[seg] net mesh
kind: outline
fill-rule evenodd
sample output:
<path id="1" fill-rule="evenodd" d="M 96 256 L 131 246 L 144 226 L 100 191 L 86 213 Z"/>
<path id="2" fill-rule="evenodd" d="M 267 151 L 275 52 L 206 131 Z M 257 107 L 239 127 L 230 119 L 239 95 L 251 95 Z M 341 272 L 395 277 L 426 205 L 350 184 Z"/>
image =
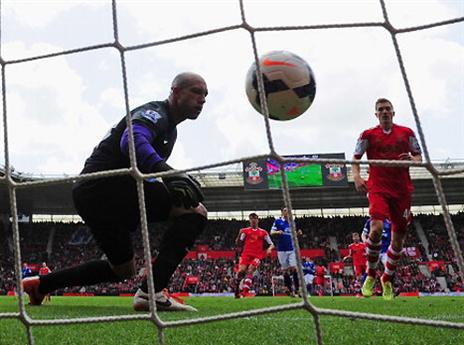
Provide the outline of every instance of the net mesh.
<path id="1" fill-rule="evenodd" d="M 370 160 L 359 161 L 363 165 L 370 164 L 384 166 L 412 166 L 424 168 L 430 172 L 439 202 L 441 206 L 446 227 L 452 247 L 456 256 L 461 276 L 464 271 L 464 261 L 447 205 L 440 178 L 444 176 L 460 174 L 464 169 L 454 169 L 440 170 L 431 162 L 427 145 L 397 39 L 398 34 L 430 29 L 464 21 L 463 17 L 423 25 L 400 29 L 396 29 L 389 20 L 387 9 L 383 0 L 379 0 L 384 20 L 380 22 L 370 22 L 292 26 L 254 27 L 247 23 L 243 0 L 238 1 L 242 20 L 239 24 L 153 42 L 130 46 L 124 46 L 119 40 L 117 6 L 117 1 L 112 0 L 112 18 L 114 42 L 89 46 L 20 59 L 6 60 L 0 56 L 2 83 L 5 171 L 5 176 L 0 176 L 0 182 L 4 182 L 8 187 L 12 219 L 16 281 L 21 282 L 21 257 L 16 196 L 17 190 L 39 185 L 49 185 L 59 183 L 71 183 L 78 180 L 91 179 L 124 174 L 130 174 L 137 182 L 139 205 L 144 205 L 143 180 L 149 177 L 162 177 L 173 173 L 142 174 L 135 166 L 135 153 L 130 114 L 125 52 L 186 40 L 233 30 L 246 30 L 250 35 L 254 58 L 259 71 L 257 41 L 254 33 L 266 31 L 337 29 L 371 27 L 382 27 L 390 33 L 399 66 L 417 128 L 425 159 L 424 163 Z M 76 177 L 49 179 L 38 181 L 16 182 L 12 177 L 9 153 L 7 102 L 6 92 L 7 82 L 5 71 L 7 66 L 15 64 L 90 51 L 105 48 L 114 48 L 119 52 L 123 85 L 127 125 L 129 129 L 129 142 L 130 168 L 82 175 Z M 150 298 L 150 312 L 145 314 L 46 320 L 32 319 L 25 310 L 24 292 L 21 283 L 18 284 L 19 313 L 0 313 L 0 319 L 11 318 L 19 319 L 25 326 L 29 345 L 36 343 L 32 332 L 33 326 L 77 324 L 137 320 L 151 320 L 157 328 L 159 344 L 164 344 L 164 329 L 168 327 L 177 327 L 299 309 L 306 309 L 313 318 L 317 344 L 323 344 L 323 336 L 319 316 L 324 315 L 439 327 L 459 329 L 464 329 L 464 323 L 460 323 L 365 313 L 317 308 L 308 300 L 306 288 L 303 283 L 303 300 L 299 303 L 290 304 L 213 316 L 175 321 L 162 321 L 157 313 L 153 295 L 154 291 L 149 238 L 145 210 L 143 206 L 140 210 L 142 237 L 148 276 Z M 258 85 L 260 92 L 260 100 L 266 114 L 264 120 L 270 153 L 191 168 L 183 171 L 199 170 L 224 166 L 250 159 L 266 158 L 270 156 L 280 162 L 283 182 L 282 192 L 285 204 L 288 209 L 295 251 L 298 262 L 302 262 L 297 237 L 289 189 L 283 166 L 287 159 L 278 154 L 274 147 L 265 97 L 262 77 L 258 74 Z M 326 159 L 291 159 L 300 162 L 352 164 L 352 160 Z M 298 270 L 299 280 L 304 282 L 301 264 Z"/>

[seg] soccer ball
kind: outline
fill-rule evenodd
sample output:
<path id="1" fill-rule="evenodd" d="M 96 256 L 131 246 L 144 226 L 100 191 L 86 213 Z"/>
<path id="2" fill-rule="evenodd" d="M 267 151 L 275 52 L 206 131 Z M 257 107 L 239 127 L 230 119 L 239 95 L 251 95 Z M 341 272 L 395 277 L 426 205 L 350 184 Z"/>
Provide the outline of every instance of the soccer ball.
<path id="1" fill-rule="evenodd" d="M 284 121 L 293 119 L 304 113 L 311 105 L 314 99 L 316 91 L 316 83 L 313 72 L 307 62 L 297 55 L 287 51 L 272 51 L 261 56 L 259 61 L 263 78 L 265 91 L 269 113 L 271 119 Z M 246 79 L 246 92 L 248 99 L 252 105 L 259 113 L 264 114 L 264 110 L 261 105 L 258 89 L 258 82 L 256 72 L 256 63 L 253 63 L 248 71 Z"/>

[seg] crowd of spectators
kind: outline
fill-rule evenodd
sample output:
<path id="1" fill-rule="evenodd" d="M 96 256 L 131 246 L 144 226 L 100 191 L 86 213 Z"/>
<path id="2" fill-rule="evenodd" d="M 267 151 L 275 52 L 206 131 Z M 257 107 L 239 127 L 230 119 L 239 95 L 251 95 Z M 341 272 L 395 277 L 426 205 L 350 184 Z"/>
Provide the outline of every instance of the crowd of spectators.
<path id="1" fill-rule="evenodd" d="M 426 292 L 463 291 L 463 283 L 458 274 L 457 262 L 448 240 L 448 234 L 442 217 L 431 215 L 420 215 L 415 217 L 415 222 L 420 224 L 428 240 L 427 251 L 418 237 L 413 223 L 404 246 L 417 248 L 419 254 L 418 258 L 403 257 L 395 277 L 395 285 L 398 292 L 408 292 L 417 291 Z M 94 259 L 99 258 L 103 255 L 93 241 L 90 231 L 82 223 L 20 223 L 21 262 L 40 264 L 46 261 L 52 270 L 73 266 Z M 360 232 L 366 219 L 360 216 L 340 217 L 301 217 L 296 219 L 297 227 L 304 232 L 299 240 L 301 249 L 323 249 L 324 256 L 315 258 L 316 264 L 324 266 L 329 270 L 329 263 L 340 261 L 339 248 L 346 248 L 351 241 L 351 233 L 355 231 Z M 184 260 L 177 270 L 170 284 L 170 290 L 174 292 L 211 293 L 230 293 L 233 289 L 236 260 L 229 258 L 217 258 L 199 257 Z M 197 240 L 197 245 L 205 245 L 212 251 L 238 251 L 234 243 L 239 229 L 248 225 L 243 220 L 210 220 L 202 236 Z M 133 240 L 137 261 L 138 275 L 133 279 L 118 283 L 64 289 L 57 293 L 78 293 L 111 294 L 134 293 L 144 274 L 143 240 L 139 231 L 133 234 Z M 15 285 L 13 245 L 11 229 L 3 229 L 0 233 L 0 248 L 6 255 L 0 256 L 0 295 L 14 289 Z M 267 258 L 262 261 L 260 269 L 254 280 L 253 290 L 258 294 L 265 295 L 283 292 L 283 287 L 278 277 L 283 275 L 275 258 Z M 353 276 L 351 267 L 346 267 L 338 272 L 331 272 L 331 286 L 329 280 L 318 291 L 336 294 L 359 294 L 361 284 Z M 167 228 L 166 224 L 150 225 L 150 246 L 154 256 L 162 234 Z M 464 248 L 464 213 L 453 214 L 453 222 L 461 248 Z M 259 226 L 269 231 L 274 218 L 262 218 Z M 438 261 L 444 263 L 430 271 L 425 262 Z M 338 249 L 333 247 L 335 237 Z"/>
<path id="2" fill-rule="evenodd" d="M 434 260 L 443 260 L 452 262 L 455 261 L 454 253 L 448 241 L 449 236 L 442 217 L 438 217 L 429 215 L 421 216 L 421 224 L 425 234 L 427 236 L 429 244 L 428 250 Z M 453 222 L 460 247 L 464 249 L 464 211 L 452 216 Z"/>

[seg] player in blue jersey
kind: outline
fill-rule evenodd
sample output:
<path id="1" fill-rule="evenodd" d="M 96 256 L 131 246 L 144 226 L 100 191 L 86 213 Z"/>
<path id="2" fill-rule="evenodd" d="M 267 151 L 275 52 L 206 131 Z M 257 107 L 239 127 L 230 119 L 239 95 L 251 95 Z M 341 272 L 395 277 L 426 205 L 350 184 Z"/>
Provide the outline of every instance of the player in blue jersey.
<path id="1" fill-rule="evenodd" d="M 316 268 L 315 264 L 310 257 L 307 257 L 303 263 L 302 266 L 304 277 L 305 282 L 309 296 L 313 294 L 313 282 L 315 274 L 315 270 Z"/>
<path id="2" fill-rule="evenodd" d="M 291 230 L 288 218 L 288 211 L 286 207 L 281 208 L 281 217 L 277 218 L 274 222 L 271 229 L 271 235 L 274 239 L 276 245 L 278 258 L 284 277 L 284 283 L 287 289 L 287 292 L 290 296 L 295 297 L 299 295 L 299 281 L 296 266 L 296 257 L 291 237 Z M 298 235 L 302 234 L 302 230 L 297 230 Z"/>
<path id="3" fill-rule="evenodd" d="M 22 270 L 22 277 L 23 279 L 27 277 L 33 276 L 33 273 L 31 269 L 28 265 L 27 263 L 23 263 Z"/>
<path id="4" fill-rule="evenodd" d="M 385 266 L 388 258 L 387 255 L 388 248 L 390 244 L 391 240 L 391 224 L 390 220 L 386 219 L 383 222 L 383 227 L 381 239 L 380 257 L 381 263 Z M 363 242 L 367 242 L 368 238 L 369 238 L 371 218 L 369 218 L 364 225 L 363 230 L 361 236 Z"/>
<path id="5" fill-rule="evenodd" d="M 98 245 L 105 254 L 106 259 L 92 261 L 70 268 L 53 272 L 45 276 L 29 278 L 23 281 L 24 290 L 29 294 L 31 304 L 40 305 L 47 293 L 65 287 L 91 285 L 104 282 L 119 282 L 133 277 L 136 272 L 134 252 L 131 241 L 131 233 L 139 227 L 140 220 L 139 201 L 135 179 L 129 174 L 78 181 L 73 189 L 73 199 L 77 211 L 91 230 Z M 203 195 L 199 185 L 192 177 L 184 173 L 179 173 L 162 179 L 151 179 L 143 183 L 147 222 L 153 222 L 170 220 L 171 224 L 161 240 L 159 251 L 153 266 L 155 301 L 158 310 L 174 311 L 181 310 L 192 311 L 196 309 L 180 303 L 164 292 L 173 273 L 207 223 L 207 209 L 202 205 Z M 169 98 L 163 101 L 152 101 L 131 111 L 132 124 L 137 166 L 141 173 L 151 173 L 167 171 L 173 169 L 166 163 L 172 151 L 177 137 L 177 125 L 187 119 L 195 120 L 201 112 L 208 92 L 206 83 L 202 77 L 194 73 L 186 72 L 176 76 L 172 82 Z M 130 167 L 129 152 L 129 133 L 125 116 L 100 142 L 86 161 L 82 173 L 86 174 Z M 149 311 L 148 285 L 145 277 L 134 298 L 134 309 L 138 311 Z"/>

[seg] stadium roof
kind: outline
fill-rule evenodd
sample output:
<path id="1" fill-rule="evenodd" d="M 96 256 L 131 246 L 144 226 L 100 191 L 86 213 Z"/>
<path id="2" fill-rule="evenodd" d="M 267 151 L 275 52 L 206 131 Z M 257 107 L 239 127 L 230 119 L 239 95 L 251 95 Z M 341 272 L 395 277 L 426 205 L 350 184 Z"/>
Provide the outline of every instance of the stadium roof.
<path id="1" fill-rule="evenodd" d="M 194 173 L 193 174 L 202 184 L 205 194 L 205 205 L 211 212 L 224 212 L 250 210 L 262 211 L 279 209 L 283 204 L 282 192 L 278 190 L 244 190 L 241 163 Z M 17 199 L 18 211 L 23 214 L 44 214 L 71 215 L 76 213 L 73 206 L 71 196 L 71 180 L 66 183 L 44 184 L 17 189 Z M 292 206 L 296 209 L 322 209 L 367 207 L 367 201 L 366 197 L 356 192 L 353 185 L 350 167 L 348 167 L 348 187 L 314 187 L 291 190 Z M 411 174 L 415 188 L 413 200 L 413 205 L 417 206 L 426 205 L 437 205 L 438 201 L 431 175 L 425 168 L 411 167 Z M 464 205 L 464 171 L 456 175 L 448 175 L 442 176 L 442 183 L 447 203 L 451 205 Z M 0 166 L 0 214 L 9 214 L 9 195 L 3 170 Z M 13 173 L 12 177 L 16 182 L 29 181 L 45 181 L 63 176 L 48 176 L 17 173 Z M 464 168 L 464 162 L 444 162 L 438 167 L 442 171 Z"/>

